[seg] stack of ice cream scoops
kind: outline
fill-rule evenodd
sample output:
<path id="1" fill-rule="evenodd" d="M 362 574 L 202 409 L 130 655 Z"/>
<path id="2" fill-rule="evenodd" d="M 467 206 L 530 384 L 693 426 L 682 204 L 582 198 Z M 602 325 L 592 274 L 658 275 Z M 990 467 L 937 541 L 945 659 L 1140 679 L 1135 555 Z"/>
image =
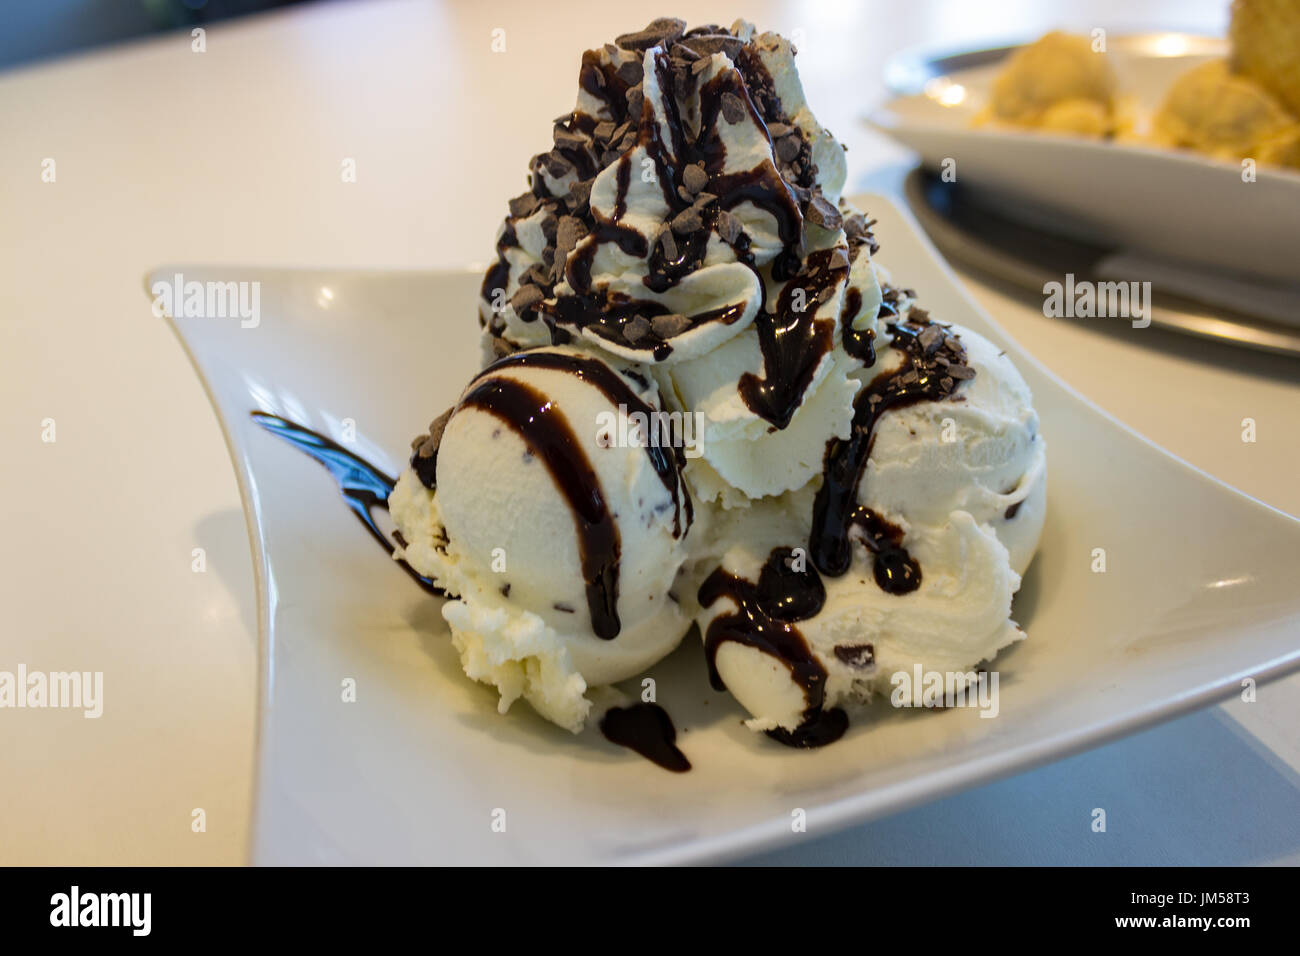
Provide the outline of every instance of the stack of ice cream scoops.
<path id="1" fill-rule="evenodd" d="M 816 120 L 805 102 L 789 41 L 745 23 L 688 29 L 681 20 L 663 19 L 582 55 L 576 108 L 555 122 L 553 147 L 530 161 L 528 191 L 511 200 L 478 303 L 486 363 L 455 404 L 421 435 L 389 502 L 404 545 L 397 553 L 448 593 L 443 611 L 466 674 L 499 689 L 501 713 L 520 697 L 557 725 L 576 732 L 594 718 L 591 690 L 636 676 L 674 650 L 687 634 L 704 644 L 711 683 L 730 692 L 751 715 L 747 725 L 790 745 L 811 746 L 836 740 L 847 724 L 846 707 L 868 699 L 900 670 L 966 671 L 1026 635 L 1010 618 L 1012 599 L 1038 544 L 1046 505 L 1045 449 L 1029 390 L 1010 360 L 984 338 L 928 314 L 876 264 L 872 221 L 843 201 L 845 150 Z"/>

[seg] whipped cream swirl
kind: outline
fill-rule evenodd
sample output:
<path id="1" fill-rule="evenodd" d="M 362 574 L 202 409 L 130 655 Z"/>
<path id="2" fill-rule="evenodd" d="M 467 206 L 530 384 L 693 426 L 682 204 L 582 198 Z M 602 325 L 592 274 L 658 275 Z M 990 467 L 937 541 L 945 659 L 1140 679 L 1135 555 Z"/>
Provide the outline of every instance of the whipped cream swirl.
<path id="1" fill-rule="evenodd" d="M 497 238 L 497 260 L 483 280 L 480 316 L 494 354 L 579 338 L 630 361 L 670 367 L 704 355 L 753 326 L 762 352 L 762 370 L 737 382 L 746 406 L 769 424 L 784 429 L 807 393 L 825 376 L 839 324 L 874 321 L 877 303 L 856 296 L 857 312 L 848 316 L 849 271 L 862 248 L 874 245 L 865 217 L 839 204 L 845 169 L 843 148 L 817 123 L 805 103 L 789 41 L 739 21 L 729 29 L 707 26 L 688 30 L 681 20 L 664 19 L 583 55 L 576 108 L 554 125 L 554 147 L 530 162 L 530 190 L 514 200 Z"/>

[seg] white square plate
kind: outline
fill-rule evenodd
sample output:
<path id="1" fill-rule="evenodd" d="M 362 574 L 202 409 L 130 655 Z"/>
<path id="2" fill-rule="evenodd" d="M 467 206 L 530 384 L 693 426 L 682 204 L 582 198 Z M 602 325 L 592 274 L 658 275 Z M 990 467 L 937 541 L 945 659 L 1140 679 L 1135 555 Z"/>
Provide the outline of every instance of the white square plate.
<path id="1" fill-rule="evenodd" d="M 744 729 L 739 705 L 708 687 L 701 648 L 688 642 L 651 672 L 694 770 L 672 775 L 590 731 L 576 737 L 544 722 L 521 703 L 505 718 L 495 712 L 495 691 L 463 677 L 437 605 L 376 547 L 319 465 L 251 420 L 254 409 L 281 415 L 342 440 L 355 427 L 354 451 L 393 474 L 403 466 L 409 439 L 456 397 L 479 363 L 475 309 L 480 273 L 351 273 L 179 267 L 160 268 L 149 280 L 260 281 L 261 324 L 244 329 L 237 319 L 183 318 L 173 321 L 214 401 L 239 475 L 258 577 L 262 646 L 262 712 L 253 858 L 256 863 L 668 863 L 714 860 L 776 843 L 791 832 L 792 811 L 803 809 L 811 834 L 875 817 L 1106 741 L 1232 694 L 1244 677 L 1269 678 L 1300 666 L 1300 523 L 1219 483 L 1157 448 L 1074 393 L 1018 347 L 971 301 L 907 215 L 879 196 L 854 200 L 879 220 L 880 259 L 935 317 L 967 325 L 1007 347 L 1033 389 L 1050 453 L 1049 508 L 1041 550 L 1016 601 L 1015 616 L 1031 636 L 999 658 L 1000 715 L 980 720 L 977 710 L 900 711 L 881 701 L 854 722 L 844 740 L 818 751 L 793 751 Z M 343 702 L 343 682 L 355 680 L 356 702 Z M 1092 571 L 1097 548 L 1105 549 L 1106 573 Z M 505 833 L 492 828 L 504 809 Z"/>

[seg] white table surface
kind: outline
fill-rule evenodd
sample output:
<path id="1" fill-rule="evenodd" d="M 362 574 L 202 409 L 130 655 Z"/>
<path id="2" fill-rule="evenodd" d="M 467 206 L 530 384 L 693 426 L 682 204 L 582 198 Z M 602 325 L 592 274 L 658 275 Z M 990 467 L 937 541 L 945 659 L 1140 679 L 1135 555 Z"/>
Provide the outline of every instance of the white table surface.
<path id="1" fill-rule="evenodd" d="M 0 710 L 0 863 L 242 863 L 246 858 L 254 762 L 257 632 L 251 562 L 233 470 L 204 392 L 168 328 L 151 314 L 141 286 L 146 269 L 167 262 L 428 269 L 487 260 L 505 199 L 523 188 L 527 157 L 549 144 L 550 119 L 571 108 L 579 53 L 670 10 L 643 2 L 375 2 L 315 5 L 209 28 L 206 53 L 192 53 L 187 32 L 0 75 L 0 424 L 6 471 L 0 509 L 0 669 L 105 671 L 105 716 L 93 721 L 69 711 Z M 1259 698 L 1197 713 L 1122 742 L 837 835 L 809 834 L 761 863 L 1300 863 L 1300 678 L 1260 687 Z M 1032 351 L 1097 403 L 1190 462 L 1280 509 L 1300 515 L 1300 363 L 1101 322 L 1045 320 L 1037 304 L 965 277 L 978 300 Z M 918 43 L 964 45 L 981 38 L 1038 33 L 1053 26 L 1224 28 L 1227 0 L 948 2 L 776 2 L 690 3 L 693 23 L 746 18 L 801 39 L 800 71 L 818 117 L 849 146 L 850 190 L 897 194 L 910 157 L 861 125 L 860 116 L 883 97 L 879 70 L 890 52 Z M 1108 833 L 1090 833 L 1090 810 L 1107 808 Z M 1241 418 L 1257 419 L 1258 442 L 1240 442 Z M 191 572 L 191 550 L 206 549 L 208 573 Z M 340 181 L 343 158 L 356 159 L 357 183 Z M 506 52 L 490 51 L 494 27 L 506 29 Z M 191 832 L 191 811 L 205 809 L 207 832 Z M 56 419 L 57 442 L 40 440 L 44 418 Z M 56 183 L 41 182 L 44 158 L 56 159 Z"/>

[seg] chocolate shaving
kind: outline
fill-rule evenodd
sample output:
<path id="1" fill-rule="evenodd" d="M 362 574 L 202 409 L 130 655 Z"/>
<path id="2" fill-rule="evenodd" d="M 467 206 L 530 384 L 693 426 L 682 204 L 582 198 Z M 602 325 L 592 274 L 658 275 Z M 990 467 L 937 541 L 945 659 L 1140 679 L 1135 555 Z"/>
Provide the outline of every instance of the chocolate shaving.
<path id="1" fill-rule="evenodd" d="M 740 219 L 728 211 L 724 210 L 718 212 L 716 219 L 716 225 L 719 236 L 729 245 L 733 245 L 740 236 L 742 229 Z"/>
<path id="2" fill-rule="evenodd" d="M 568 197 L 568 204 L 571 211 L 576 213 L 586 207 L 589 201 L 593 180 L 575 181 L 570 187 Z"/>
<path id="3" fill-rule="evenodd" d="M 694 205 L 678 213 L 671 222 L 672 231 L 680 235 L 688 235 L 699 230 L 703 227 L 703 221 L 699 209 Z"/>
<path id="4" fill-rule="evenodd" d="M 654 334 L 663 339 L 668 339 L 683 332 L 690 327 L 690 321 L 685 315 L 675 314 L 658 315 L 651 318 L 650 323 Z"/>
<path id="5" fill-rule="evenodd" d="M 702 56 L 711 56 L 718 53 L 724 53 L 734 61 L 740 53 L 744 46 L 744 42 L 737 37 L 720 31 L 709 33 L 697 33 L 693 30 L 689 36 L 678 46 L 687 45 Z"/>
<path id="6" fill-rule="evenodd" d="M 555 126 L 553 133 L 554 144 L 558 148 L 578 149 L 586 146 L 588 142 L 587 138 L 580 133 L 568 130 L 561 126 Z"/>
<path id="7" fill-rule="evenodd" d="M 746 110 L 743 101 L 733 93 L 728 91 L 723 93 L 720 99 L 722 117 L 730 124 L 737 124 L 744 118 Z"/>
<path id="8" fill-rule="evenodd" d="M 645 51 L 655 46 L 668 45 L 682 37 L 686 26 L 684 21 L 674 18 L 659 18 L 654 20 L 643 30 L 618 36 L 615 40 L 616 45 L 626 50 Z"/>
<path id="9" fill-rule="evenodd" d="M 792 162 L 799 154 L 802 145 L 800 139 L 796 136 L 790 135 L 776 141 L 775 146 L 775 152 L 777 157 L 781 162 L 788 163 Z"/>
<path id="10" fill-rule="evenodd" d="M 839 229 L 842 224 L 842 217 L 838 209 L 819 192 L 815 192 L 811 198 L 805 214 L 810 221 L 826 229 L 831 230 Z"/>
<path id="11" fill-rule="evenodd" d="M 548 211 L 547 215 L 543 218 L 540 224 L 541 230 L 549 245 L 554 245 L 556 237 L 556 232 L 558 219 L 554 213 Z"/>
<path id="12" fill-rule="evenodd" d="M 639 122 L 643 112 L 644 96 L 643 90 L 638 86 L 628 90 L 626 95 L 628 115 L 634 122 Z"/>
<path id="13" fill-rule="evenodd" d="M 517 314 L 521 314 L 544 300 L 545 294 L 543 290 L 535 285 L 526 285 L 520 287 L 510 300 L 510 306 Z"/>
<path id="14" fill-rule="evenodd" d="M 534 263 L 526 270 L 520 278 L 520 285 L 532 284 L 540 286 L 546 285 L 548 279 L 546 271 L 542 265 L 538 263 Z"/>
<path id="15" fill-rule="evenodd" d="M 564 216 L 559 219 L 556 236 L 557 251 L 567 255 L 576 246 L 577 242 L 587 234 L 587 228 L 581 220 L 572 216 Z"/>
<path id="16" fill-rule="evenodd" d="M 679 253 L 677 245 L 672 233 L 672 230 L 668 224 L 663 224 L 657 237 L 656 241 L 662 246 L 664 257 L 668 260 L 672 261 L 677 259 Z"/>
<path id="17" fill-rule="evenodd" d="M 634 86 L 642 82 L 644 75 L 644 70 L 643 65 L 640 59 L 631 59 L 620 64 L 616 71 L 617 76 L 630 86 Z"/>
<path id="18" fill-rule="evenodd" d="M 539 204 L 539 199 L 530 192 L 527 192 L 509 200 L 509 208 L 511 217 L 518 218 L 526 218 L 534 212 Z"/>
<path id="19" fill-rule="evenodd" d="M 553 178 L 558 179 L 562 178 L 572 170 L 572 164 L 565 158 L 557 152 L 552 151 L 542 157 L 544 167 L 547 173 Z"/>
<path id="20" fill-rule="evenodd" d="M 937 351 L 944 341 L 944 335 L 942 330 L 938 326 L 930 325 L 925 328 L 918 336 L 918 342 L 927 354 L 932 354 Z"/>
<path id="21" fill-rule="evenodd" d="M 412 446 L 416 448 L 416 455 L 420 458 L 429 458 L 435 456 L 439 448 L 446 427 L 454 409 L 449 408 L 430 423 L 427 435 L 421 436 L 414 441 Z"/>
<path id="22" fill-rule="evenodd" d="M 625 340 L 635 346 L 649 337 L 652 331 L 651 324 L 644 316 L 636 315 L 625 324 L 622 331 Z"/>
<path id="23" fill-rule="evenodd" d="M 858 645 L 837 645 L 833 648 L 835 656 L 847 666 L 856 669 L 864 670 L 874 667 L 874 647 L 870 642 Z"/>
<path id="24" fill-rule="evenodd" d="M 878 251 L 879 247 L 869 229 L 875 220 L 868 221 L 862 213 L 855 213 L 844 218 L 843 227 L 850 243 L 856 246 L 865 244 L 873 256 Z"/>
<path id="25" fill-rule="evenodd" d="M 682 178 L 684 187 L 693 195 L 700 192 L 708 185 L 710 177 L 703 167 L 702 163 L 687 165 L 683 170 Z"/>

